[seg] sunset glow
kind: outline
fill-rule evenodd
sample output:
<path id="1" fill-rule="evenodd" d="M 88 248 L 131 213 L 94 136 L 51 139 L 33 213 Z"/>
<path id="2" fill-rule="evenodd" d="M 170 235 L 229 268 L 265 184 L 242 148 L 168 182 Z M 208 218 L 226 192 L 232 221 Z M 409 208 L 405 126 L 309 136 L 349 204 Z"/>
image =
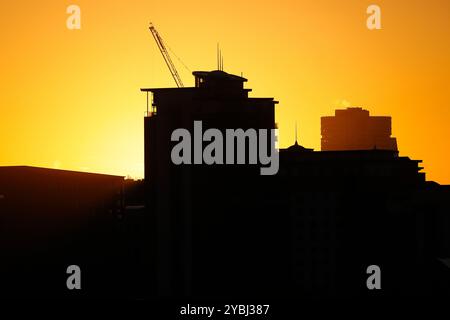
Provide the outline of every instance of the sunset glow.
<path id="1" fill-rule="evenodd" d="M 366 26 L 367 8 L 373 1 L 350 0 L 230 1 L 225 2 L 199 1 L 49 1 L 18 1 L 0 3 L 1 58 L 0 131 L 1 142 L 0 165 L 26 165 L 143 177 L 144 163 L 143 119 L 146 106 L 145 97 L 139 88 L 174 87 L 174 83 L 148 29 L 149 21 L 153 22 L 172 50 L 189 67 L 190 71 L 173 55 L 174 61 L 186 86 L 194 86 L 191 70 L 216 70 L 216 46 L 219 41 L 224 58 L 224 71 L 246 77 L 253 97 L 273 97 L 278 101 L 276 117 L 279 128 L 280 147 L 287 147 L 295 142 L 295 121 L 298 125 L 299 142 L 306 147 L 320 149 L 320 117 L 334 114 L 334 109 L 360 105 L 374 115 L 392 116 L 393 136 L 397 138 L 400 155 L 422 160 L 428 180 L 450 184 L 448 138 L 450 134 L 450 59 L 450 22 L 447 18 L 450 7 L 448 0 L 410 1 L 375 1 L 381 8 L 382 30 L 368 30 Z M 66 7 L 76 3 L 81 9 L 81 30 L 69 30 L 66 26 Z"/>

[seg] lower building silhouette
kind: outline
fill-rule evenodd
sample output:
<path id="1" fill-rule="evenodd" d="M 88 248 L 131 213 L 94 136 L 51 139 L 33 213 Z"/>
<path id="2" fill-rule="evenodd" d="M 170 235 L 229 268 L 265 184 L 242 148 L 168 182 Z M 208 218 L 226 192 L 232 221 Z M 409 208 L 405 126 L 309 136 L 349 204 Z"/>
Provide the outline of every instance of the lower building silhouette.
<path id="1" fill-rule="evenodd" d="M 140 264 L 133 255 L 133 248 L 140 244 L 141 237 L 133 239 L 129 219 L 124 223 L 124 177 L 117 176 L 22 166 L 0 167 L 0 252 L 1 256 L 0 273 L 2 280 L 0 288 L 0 296 L 8 298 L 54 298 L 109 297 L 122 296 L 133 279 L 130 275 Z M 65 272 L 70 265 L 79 265 L 82 273 L 82 291 L 69 291 L 65 285 L 69 275 Z M 135 282 L 132 290 L 137 294 L 138 287 Z"/>

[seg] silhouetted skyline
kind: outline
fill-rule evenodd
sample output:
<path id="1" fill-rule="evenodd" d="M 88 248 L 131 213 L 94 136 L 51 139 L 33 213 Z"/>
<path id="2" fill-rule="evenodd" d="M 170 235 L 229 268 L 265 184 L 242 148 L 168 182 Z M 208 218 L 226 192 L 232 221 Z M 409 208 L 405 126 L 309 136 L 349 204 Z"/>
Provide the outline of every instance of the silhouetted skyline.
<path id="1" fill-rule="evenodd" d="M 450 269 L 443 263 L 450 255 L 449 188 L 426 180 L 420 160 L 398 155 L 398 151 L 373 148 L 367 150 L 319 151 L 303 146 L 302 139 L 279 151 L 279 170 L 274 175 L 261 175 L 259 163 L 234 164 L 174 163 L 170 152 L 176 143 L 170 136 L 180 127 L 195 135 L 195 121 L 201 121 L 203 128 L 224 131 L 231 129 L 275 129 L 275 98 L 249 98 L 249 89 L 244 88 L 245 78 L 216 70 L 208 72 L 194 72 L 196 87 L 140 89 L 149 94 L 149 112 L 144 116 L 146 177 L 144 181 L 128 181 L 122 177 L 29 167 L 0 167 L 0 217 L 3 221 L 0 244 L 4 260 L 0 272 L 7 280 L 0 288 L 1 295 L 7 297 L 121 298 L 144 299 L 149 301 L 191 299 L 268 299 L 392 297 L 411 295 L 417 297 L 441 297 L 450 295 Z M 75 264 L 82 273 L 82 288 L 73 290 L 66 287 L 67 267 Z M 367 270 L 375 266 L 381 272 L 382 286 L 374 291 L 367 286 Z M 232 151 L 235 157 L 253 147 L 270 149 L 275 141 L 267 140 Z M 388 137 L 390 121 L 382 117 L 383 137 Z M 338 127 L 326 133 L 330 139 L 340 135 Z M 358 128 L 358 122 L 368 118 L 360 117 L 352 123 Z"/>

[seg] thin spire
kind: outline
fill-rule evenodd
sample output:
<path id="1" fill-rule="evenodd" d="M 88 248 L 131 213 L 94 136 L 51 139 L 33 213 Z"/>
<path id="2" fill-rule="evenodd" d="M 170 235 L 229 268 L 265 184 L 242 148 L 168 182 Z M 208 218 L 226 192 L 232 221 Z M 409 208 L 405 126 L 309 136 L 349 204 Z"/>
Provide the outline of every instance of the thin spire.
<path id="1" fill-rule="evenodd" d="M 297 120 L 295 123 L 295 145 L 298 145 L 298 137 L 297 124 Z"/>
<path id="2" fill-rule="evenodd" d="M 219 41 L 217 44 L 217 70 L 223 70 L 223 60 L 222 53 L 221 51 Z"/>
<path id="3" fill-rule="evenodd" d="M 222 70 L 222 54 L 219 43 L 218 44 L 218 49 L 217 47 L 218 55 L 218 70 Z"/>
<path id="4" fill-rule="evenodd" d="M 217 70 L 222 71 L 223 71 L 223 59 L 222 50 L 221 52 L 219 41 L 217 44 Z"/>

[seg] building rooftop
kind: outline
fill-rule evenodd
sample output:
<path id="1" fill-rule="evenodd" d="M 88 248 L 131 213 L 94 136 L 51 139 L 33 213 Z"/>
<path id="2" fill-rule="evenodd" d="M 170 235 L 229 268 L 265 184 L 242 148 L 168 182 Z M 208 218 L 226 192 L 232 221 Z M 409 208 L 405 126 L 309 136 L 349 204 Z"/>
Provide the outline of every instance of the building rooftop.
<path id="1" fill-rule="evenodd" d="M 15 171 L 15 172 L 19 171 L 24 172 L 28 171 L 29 172 L 53 173 L 58 174 L 58 173 L 63 174 L 86 175 L 95 176 L 99 176 L 113 178 L 120 178 L 122 179 L 126 177 L 122 176 L 106 174 L 96 173 L 77 171 L 65 170 L 50 168 L 39 167 L 29 166 L 0 166 L 0 173 L 3 172 L 10 172 Z"/>
<path id="2" fill-rule="evenodd" d="M 251 91 L 251 89 L 243 89 L 243 83 L 248 81 L 247 79 L 236 75 L 230 74 L 221 70 L 214 70 L 212 71 L 195 71 L 192 73 L 195 78 L 195 87 L 182 87 L 180 88 L 176 87 L 168 88 L 141 88 L 141 91 L 146 92 L 150 92 L 166 90 L 183 90 L 195 88 L 208 87 L 216 86 L 219 87 L 224 87 L 231 86 L 236 89 L 236 88 L 247 91 Z"/>
<path id="3" fill-rule="evenodd" d="M 194 71 L 193 74 L 196 77 L 207 79 L 223 79 L 233 81 L 245 82 L 249 81 L 245 78 L 235 75 L 227 73 L 221 70 L 215 70 L 213 71 Z"/>

